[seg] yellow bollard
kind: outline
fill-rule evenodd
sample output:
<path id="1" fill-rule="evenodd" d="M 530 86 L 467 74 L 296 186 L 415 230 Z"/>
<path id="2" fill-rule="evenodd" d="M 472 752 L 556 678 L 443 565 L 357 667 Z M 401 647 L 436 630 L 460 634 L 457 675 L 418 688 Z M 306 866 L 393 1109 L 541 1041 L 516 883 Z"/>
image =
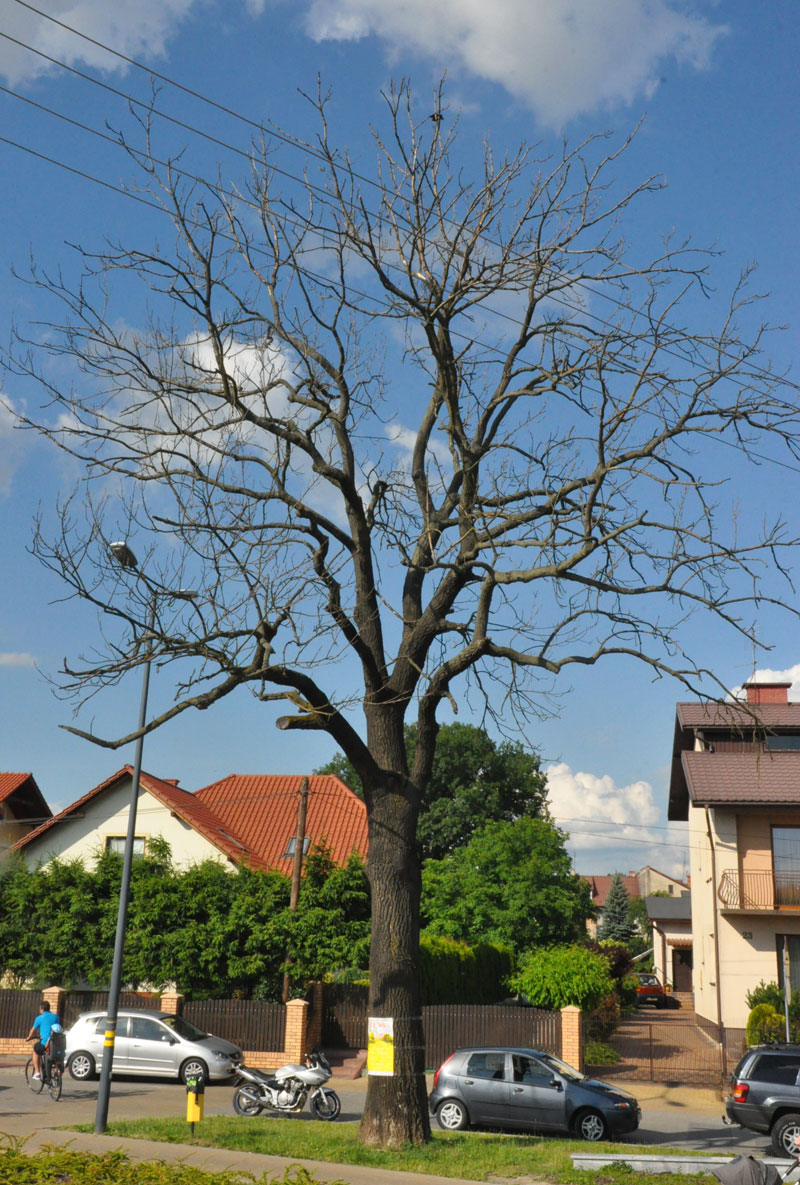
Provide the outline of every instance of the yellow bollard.
<path id="1" fill-rule="evenodd" d="M 203 1079 L 192 1078 L 187 1080 L 187 1113 L 186 1118 L 191 1126 L 191 1135 L 194 1136 L 194 1123 L 203 1120 L 205 1083 Z"/>

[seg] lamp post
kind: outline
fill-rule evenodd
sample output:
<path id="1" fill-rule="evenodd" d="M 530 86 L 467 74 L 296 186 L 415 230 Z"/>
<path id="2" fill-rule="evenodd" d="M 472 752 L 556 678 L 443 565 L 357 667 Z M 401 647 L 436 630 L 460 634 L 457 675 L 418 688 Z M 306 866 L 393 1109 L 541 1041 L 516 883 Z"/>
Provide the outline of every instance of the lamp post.
<path id="1" fill-rule="evenodd" d="M 118 1011 L 129 900 L 144 733 L 146 719 L 153 637 L 156 609 L 156 591 L 151 589 L 149 621 L 146 637 L 147 650 L 143 676 L 138 727 L 139 733 L 136 743 L 128 821 L 123 863 L 105 1033 L 94 1129 L 95 1133 L 101 1134 L 106 1131 Z M 122 567 L 138 574 L 138 562 L 133 552 L 124 541 L 109 543 L 109 552 Z M 181 590 L 178 595 L 189 599 L 195 594 Z"/>

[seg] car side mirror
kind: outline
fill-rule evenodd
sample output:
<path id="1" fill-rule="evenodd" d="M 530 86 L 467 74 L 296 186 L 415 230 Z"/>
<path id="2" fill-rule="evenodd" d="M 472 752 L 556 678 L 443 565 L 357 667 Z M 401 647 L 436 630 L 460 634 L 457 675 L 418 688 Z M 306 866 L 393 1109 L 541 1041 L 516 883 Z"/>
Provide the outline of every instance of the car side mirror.
<path id="1" fill-rule="evenodd" d="M 560 1091 L 564 1088 L 560 1079 L 554 1077 L 550 1083 L 551 1087 L 558 1091 Z"/>

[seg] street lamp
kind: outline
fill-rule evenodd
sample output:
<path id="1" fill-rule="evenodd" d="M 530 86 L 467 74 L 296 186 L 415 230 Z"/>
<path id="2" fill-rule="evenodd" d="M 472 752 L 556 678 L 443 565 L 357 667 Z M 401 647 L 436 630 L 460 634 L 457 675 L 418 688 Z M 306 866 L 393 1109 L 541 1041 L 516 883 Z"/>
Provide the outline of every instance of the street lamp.
<path id="1" fill-rule="evenodd" d="M 127 922 L 142 756 L 156 610 L 156 591 L 151 588 L 149 623 L 145 637 L 147 648 L 142 687 L 138 728 L 139 734 L 136 744 L 127 832 L 124 851 L 123 864 L 104 1042 L 104 1050 L 101 1068 L 94 1132 L 101 1135 L 106 1130 L 119 1002 L 126 927 Z M 109 553 L 123 568 L 138 573 L 138 560 L 125 541 L 109 543 Z M 171 595 L 191 600 L 195 594 L 185 589 Z"/>

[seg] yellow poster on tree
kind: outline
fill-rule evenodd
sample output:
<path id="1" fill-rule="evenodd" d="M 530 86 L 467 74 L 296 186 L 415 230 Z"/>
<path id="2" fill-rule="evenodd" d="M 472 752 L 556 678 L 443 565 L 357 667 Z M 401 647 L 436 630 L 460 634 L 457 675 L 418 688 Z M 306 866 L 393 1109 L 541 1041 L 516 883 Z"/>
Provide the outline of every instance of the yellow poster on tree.
<path id="1" fill-rule="evenodd" d="M 393 1018 L 382 1018 L 369 1017 L 368 1022 L 368 1035 L 367 1066 L 368 1074 L 382 1076 L 392 1076 L 394 1072 L 394 1049 Z"/>

